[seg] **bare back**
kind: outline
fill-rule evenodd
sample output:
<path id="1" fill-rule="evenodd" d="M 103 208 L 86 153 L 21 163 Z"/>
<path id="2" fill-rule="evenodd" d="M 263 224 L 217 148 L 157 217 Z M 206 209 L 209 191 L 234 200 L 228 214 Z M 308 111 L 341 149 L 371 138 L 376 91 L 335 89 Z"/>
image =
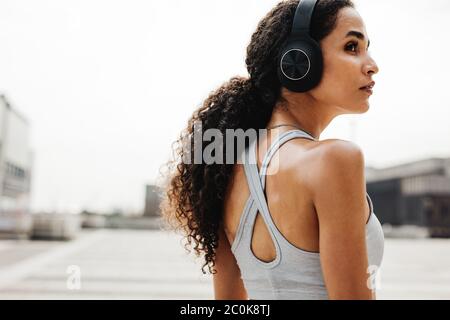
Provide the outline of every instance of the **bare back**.
<path id="1" fill-rule="evenodd" d="M 315 161 L 321 154 L 321 142 L 300 138 L 289 140 L 279 148 L 269 166 L 278 165 L 278 170 L 275 174 L 266 176 L 266 197 L 271 215 L 276 226 L 288 241 L 296 247 L 306 251 L 319 252 L 319 227 L 317 214 L 314 205 L 311 191 L 318 186 L 314 183 Z M 233 243 L 243 210 L 250 193 L 242 164 L 235 164 L 225 202 L 224 211 L 224 228 L 230 245 Z M 267 228 L 259 212 L 255 222 L 252 243 L 252 250 L 256 257 L 267 262 L 274 260 L 276 255 L 275 248 Z M 267 139 L 258 140 L 258 167 L 260 167 L 265 154 L 273 139 L 268 134 Z M 279 130 L 278 135 L 288 130 Z M 279 157 L 278 161 L 274 162 L 275 157 Z"/>

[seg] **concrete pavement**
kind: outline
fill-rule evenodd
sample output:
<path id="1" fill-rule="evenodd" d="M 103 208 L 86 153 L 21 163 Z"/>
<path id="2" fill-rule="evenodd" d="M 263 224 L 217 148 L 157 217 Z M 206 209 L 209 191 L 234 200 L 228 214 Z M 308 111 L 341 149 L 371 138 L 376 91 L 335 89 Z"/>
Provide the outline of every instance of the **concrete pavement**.
<path id="1" fill-rule="evenodd" d="M 211 276 L 201 274 L 201 260 L 196 261 L 193 255 L 187 256 L 181 245 L 180 236 L 162 231 L 109 229 L 91 230 L 83 230 L 79 237 L 71 241 L 0 240 L 0 299 L 213 299 Z M 380 270 L 380 285 L 377 295 L 379 299 L 450 299 L 450 240 L 442 239 L 386 239 L 384 260 Z"/>

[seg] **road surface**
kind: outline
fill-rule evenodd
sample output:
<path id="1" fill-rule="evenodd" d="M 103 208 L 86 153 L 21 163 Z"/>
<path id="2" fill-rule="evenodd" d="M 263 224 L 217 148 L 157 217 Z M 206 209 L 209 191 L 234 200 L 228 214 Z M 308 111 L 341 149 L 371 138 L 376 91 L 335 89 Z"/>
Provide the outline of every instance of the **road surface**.
<path id="1" fill-rule="evenodd" d="M 213 299 L 213 293 L 210 275 L 203 275 L 200 270 L 201 260 L 196 261 L 193 255 L 187 255 L 181 245 L 180 236 L 163 231 L 106 229 L 92 230 L 83 230 L 77 239 L 69 241 L 0 240 L 0 299 Z M 386 239 L 384 258 L 379 277 L 378 299 L 450 299 L 450 239 Z"/>

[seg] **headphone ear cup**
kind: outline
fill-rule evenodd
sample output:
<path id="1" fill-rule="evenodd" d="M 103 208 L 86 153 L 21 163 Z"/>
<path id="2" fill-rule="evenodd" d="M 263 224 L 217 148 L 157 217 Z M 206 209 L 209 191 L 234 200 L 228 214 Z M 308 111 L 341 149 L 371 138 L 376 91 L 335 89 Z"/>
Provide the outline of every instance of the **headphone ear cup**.
<path id="1" fill-rule="evenodd" d="M 315 87 L 320 81 L 323 70 L 323 60 L 321 48 L 317 42 L 311 38 L 302 38 L 294 41 L 290 41 L 282 51 L 279 57 L 278 73 L 279 79 L 283 87 L 295 92 L 305 92 Z"/>

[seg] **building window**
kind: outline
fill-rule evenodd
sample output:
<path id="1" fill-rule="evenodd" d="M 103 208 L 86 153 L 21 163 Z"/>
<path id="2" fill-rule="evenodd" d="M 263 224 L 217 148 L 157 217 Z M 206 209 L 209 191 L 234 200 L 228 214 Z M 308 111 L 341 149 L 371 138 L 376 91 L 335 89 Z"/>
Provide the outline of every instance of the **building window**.
<path id="1" fill-rule="evenodd" d="M 8 162 L 6 162 L 6 174 L 19 178 L 24 178 L 25 176 L 25 170 Z"/>
<path id="2" fill-rule="evenodd" d="M 450 216 L 449 207 L 450 206 L 444 205 L 441 208 L 441 215 L 443 220 L 449 219 Z"/>

